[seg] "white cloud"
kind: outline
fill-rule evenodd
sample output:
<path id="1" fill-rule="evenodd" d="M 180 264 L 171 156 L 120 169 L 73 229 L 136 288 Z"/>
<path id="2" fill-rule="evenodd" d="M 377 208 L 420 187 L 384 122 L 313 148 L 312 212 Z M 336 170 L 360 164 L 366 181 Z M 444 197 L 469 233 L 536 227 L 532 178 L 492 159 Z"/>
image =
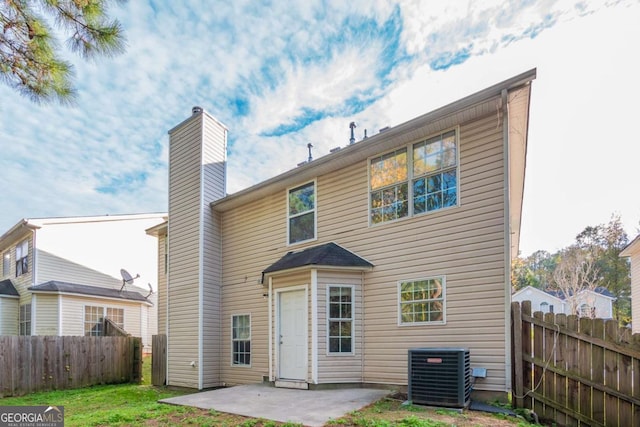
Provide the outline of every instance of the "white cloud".
<path id="1" fill-rule="evenodd" d="M 88 64 L 74 57 L 79 97 L 77 108 L 35 105 L 0 85 L 0 167 L 5 173 L 0 229 L 7 229 L 22 217 L 96 214 L 166 210 L 167 131 L 190 115 L 192 105 L 201 105 L 229 127 L 233 144 L 230 148 L 228 190 L 232 192 L 289 169 L 307 158 L 306 143 L 313 143 L 315 158 L 348 141 L 348 123 L 355 119 L 359 138 L 366 127 L 370 136 L 383 126 L 395 125 L 537 65 L 539 78 L 533 84 L 529 158 L 523 227 L 523 252 L 565 245 L 582 227 L 607 221 L 610 214 L 617 210 L 631 233 L 640 218 L 640 200 L 631 196 L 630 183 L 637 181 L 631 161 L 639 155 L 627 129 L 635 122 L 633 102 L 640 95 L 634 82 L 639 70 L 633 59 L 640 12 L 638 2 L 498 1 L 436 3 L 419 1 L 327 2 L 274 3 L 267 8 L 248 1 L 226 2 L 130 2 L 112 9 L 125 25 L 129 42 L 126 54 Z M 293 133 L 277 137 L 260 137 L 264 133 L 301 120 L 308 111 L 321 111 L 324 117 Z M 461 64 L 436 72 L 428 65 L 439 56 L 466 48 L 471 56 Z M 389 57 L 391 44 L 382 28 L 394 15 L 397 6 L 402 20 L 399 50 Z M 345 106 L 345 100 L 363 95 L 377 100 L 362 111 L 352 114 Z M 147 176 L 143 184 L 131 183 L 114 194 L 97 190 L 139 174 Z M 239 117 L 232 102 L 237 96 L 248 100 L 248 115 Z M 525 32 L 543 28 L 533 40 Z M 364 21 L 364 32 L 353 33 Z"/>

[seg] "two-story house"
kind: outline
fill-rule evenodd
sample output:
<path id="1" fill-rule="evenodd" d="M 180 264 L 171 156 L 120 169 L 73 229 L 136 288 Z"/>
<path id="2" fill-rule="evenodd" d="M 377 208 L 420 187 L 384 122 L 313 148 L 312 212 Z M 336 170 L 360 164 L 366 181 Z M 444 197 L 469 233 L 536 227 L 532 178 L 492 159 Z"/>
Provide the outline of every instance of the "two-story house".
<path id="1" fill-rule="evenodd" d="M 157 294 L 151 294 L 147 284 L 156 287 L 157 273 L 156 242 L 143 231 L 166 220 L 166 214 L 134 214 L 105 216 L 23 219 L 0 237 L 0 254 L 3 260 L 0 274 L 0 335 L 101 335 L 102 321 L 106 316 L 132 335 L 142 337 L 145 351 L 151 351 L 151 336 L 157 332 L 157 307 L 154 303 Z M 132 269 L 130 275 L 137 273 L 141 276 L 132 283 L 123 282 L 119 269 Z"/>
<path id="2" fill-rule="evenodd" d="M 198 106 L 190 117 L 169 131 L 169 221 L 147 231 L 159 238 L 159 333 L 167 335 L 167 384 L 198 389 L 268 380 L 279 386 L 308 388 L 337 383 L 407 385 L 407 349 L 422 347 L 469 348 L 472 367 L 486 368 L 486 377 L 477 379 L 474 390 L 504 396 L 511 388 L 510 343 L 510 262 L 518 253 L 531 87 L 534 69 L 348 146 L 231 195 L 225 192 L 227 128 Z"/>

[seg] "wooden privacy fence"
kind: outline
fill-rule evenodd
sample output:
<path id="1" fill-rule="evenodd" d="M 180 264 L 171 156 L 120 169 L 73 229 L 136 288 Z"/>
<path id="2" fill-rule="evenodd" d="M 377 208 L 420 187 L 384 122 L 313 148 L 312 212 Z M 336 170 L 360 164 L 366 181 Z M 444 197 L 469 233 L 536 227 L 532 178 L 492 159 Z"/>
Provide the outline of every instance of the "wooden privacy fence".
<path id="1" fill-rule="evenodd" d="M 521 306 L 516 302 L 512 303 L 513 383 L 515 407 L 532 409 L 542 420 L 554 422 L 559 426 L 640 426 L 640 334 L 632 335 L 628 328 L 620 328 L 615 320 L 581 318 L 571 315 L 536 312 L 531 315 L 531 301 L 524 301 Z"/>
<path id="2" fill-rule="evenodd" d="M 141 382 L 142 348 L 141 339 L 136 337 L 46 336 L 0 336 L 0 397 L 21 395 L 33 392 L 76 388 L 99 384 L 106 384 L 130 382 Z"/>
<path id="3" fill-rule="evenodd" d="M 152 336 L 152 384 L 155 386 L 161 386 L 166 385 L 166 373 L 167 353 L 166 355 L 167 347 L 167 336 L 163 334 Z"/>

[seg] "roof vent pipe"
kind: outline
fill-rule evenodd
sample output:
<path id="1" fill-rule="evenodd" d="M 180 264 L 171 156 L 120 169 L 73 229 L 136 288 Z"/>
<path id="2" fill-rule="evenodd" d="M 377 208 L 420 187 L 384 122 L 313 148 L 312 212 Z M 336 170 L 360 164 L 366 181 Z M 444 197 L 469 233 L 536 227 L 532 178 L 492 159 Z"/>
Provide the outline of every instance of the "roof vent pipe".
<path id="1" fill-rule="evenodd" d="M 307 146 L 309 154 L 308 155 L 308 162 L 311 162 L 313 160 L 311 150 L 311 148 L 314 146 L 310 143 L 308 143 Z"/>
<path id="2" fill-rule="evenodd" d="M 355 122 L 351 122 L 349 125 L 349 126 L 351 130 L 350 144 L 354 144 L 355 142 L 354 129 L 356 128 L 356 124 Z"/>
<path id="3" fill-rule="evenodd" d="M 367 129 L 364 129 L 364 135 L 363 139 L 367 139 L 368 135 L 367 137 Z"/>
<path id="4" fill-rule="evenodd" d="M 195 115 L 203 112 L 203 108 L 199 106 L 194 106 L 192 109 L 192 115 Z"/>

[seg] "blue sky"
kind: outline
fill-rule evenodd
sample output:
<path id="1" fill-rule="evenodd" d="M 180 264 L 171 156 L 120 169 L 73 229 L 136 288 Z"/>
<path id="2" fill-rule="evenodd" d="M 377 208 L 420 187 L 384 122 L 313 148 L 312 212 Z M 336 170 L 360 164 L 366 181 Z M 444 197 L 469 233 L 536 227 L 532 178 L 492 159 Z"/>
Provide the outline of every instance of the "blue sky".
<path id="1" fill-rule="evenodd" d="M 637 44 L 640 37 L 640 0 L 565 1 L 561 0 L 440 2 L 415 0 L 327 2 L 310 0 L 283 2 L 134 0 L 110 10 L 123 23 L 129 44 L 125 55 L 86 63 L 64 50 L 64 54 L 74 65 L 79 98 L 76 107 L 35 104 L 0 85 L 0 165 L 4 182 L 0 216 L 0 234 L 24 217 L 68 216 L 167 211 L 167 131 L 191 114 L 191 107 L 199 104 L 229 128 L 228 189 L 229 194 L 292 168 L 307 158 L 307 144 L 312 142 L 315 159 L 348 142 L 350 121 L 357 122 L 356 137 L 398 124 L 536 66 L 539 74 L 533 85 L 521 249 L 525 255 L 537 249 L 555 250 L 569 244 L 585 226 L 608 222 L 612 213 L 619 214 L 631 238 L 640 231 L 639 161 L 640 145 L 633 125 L 637 120 L 640 92 Z"/>

